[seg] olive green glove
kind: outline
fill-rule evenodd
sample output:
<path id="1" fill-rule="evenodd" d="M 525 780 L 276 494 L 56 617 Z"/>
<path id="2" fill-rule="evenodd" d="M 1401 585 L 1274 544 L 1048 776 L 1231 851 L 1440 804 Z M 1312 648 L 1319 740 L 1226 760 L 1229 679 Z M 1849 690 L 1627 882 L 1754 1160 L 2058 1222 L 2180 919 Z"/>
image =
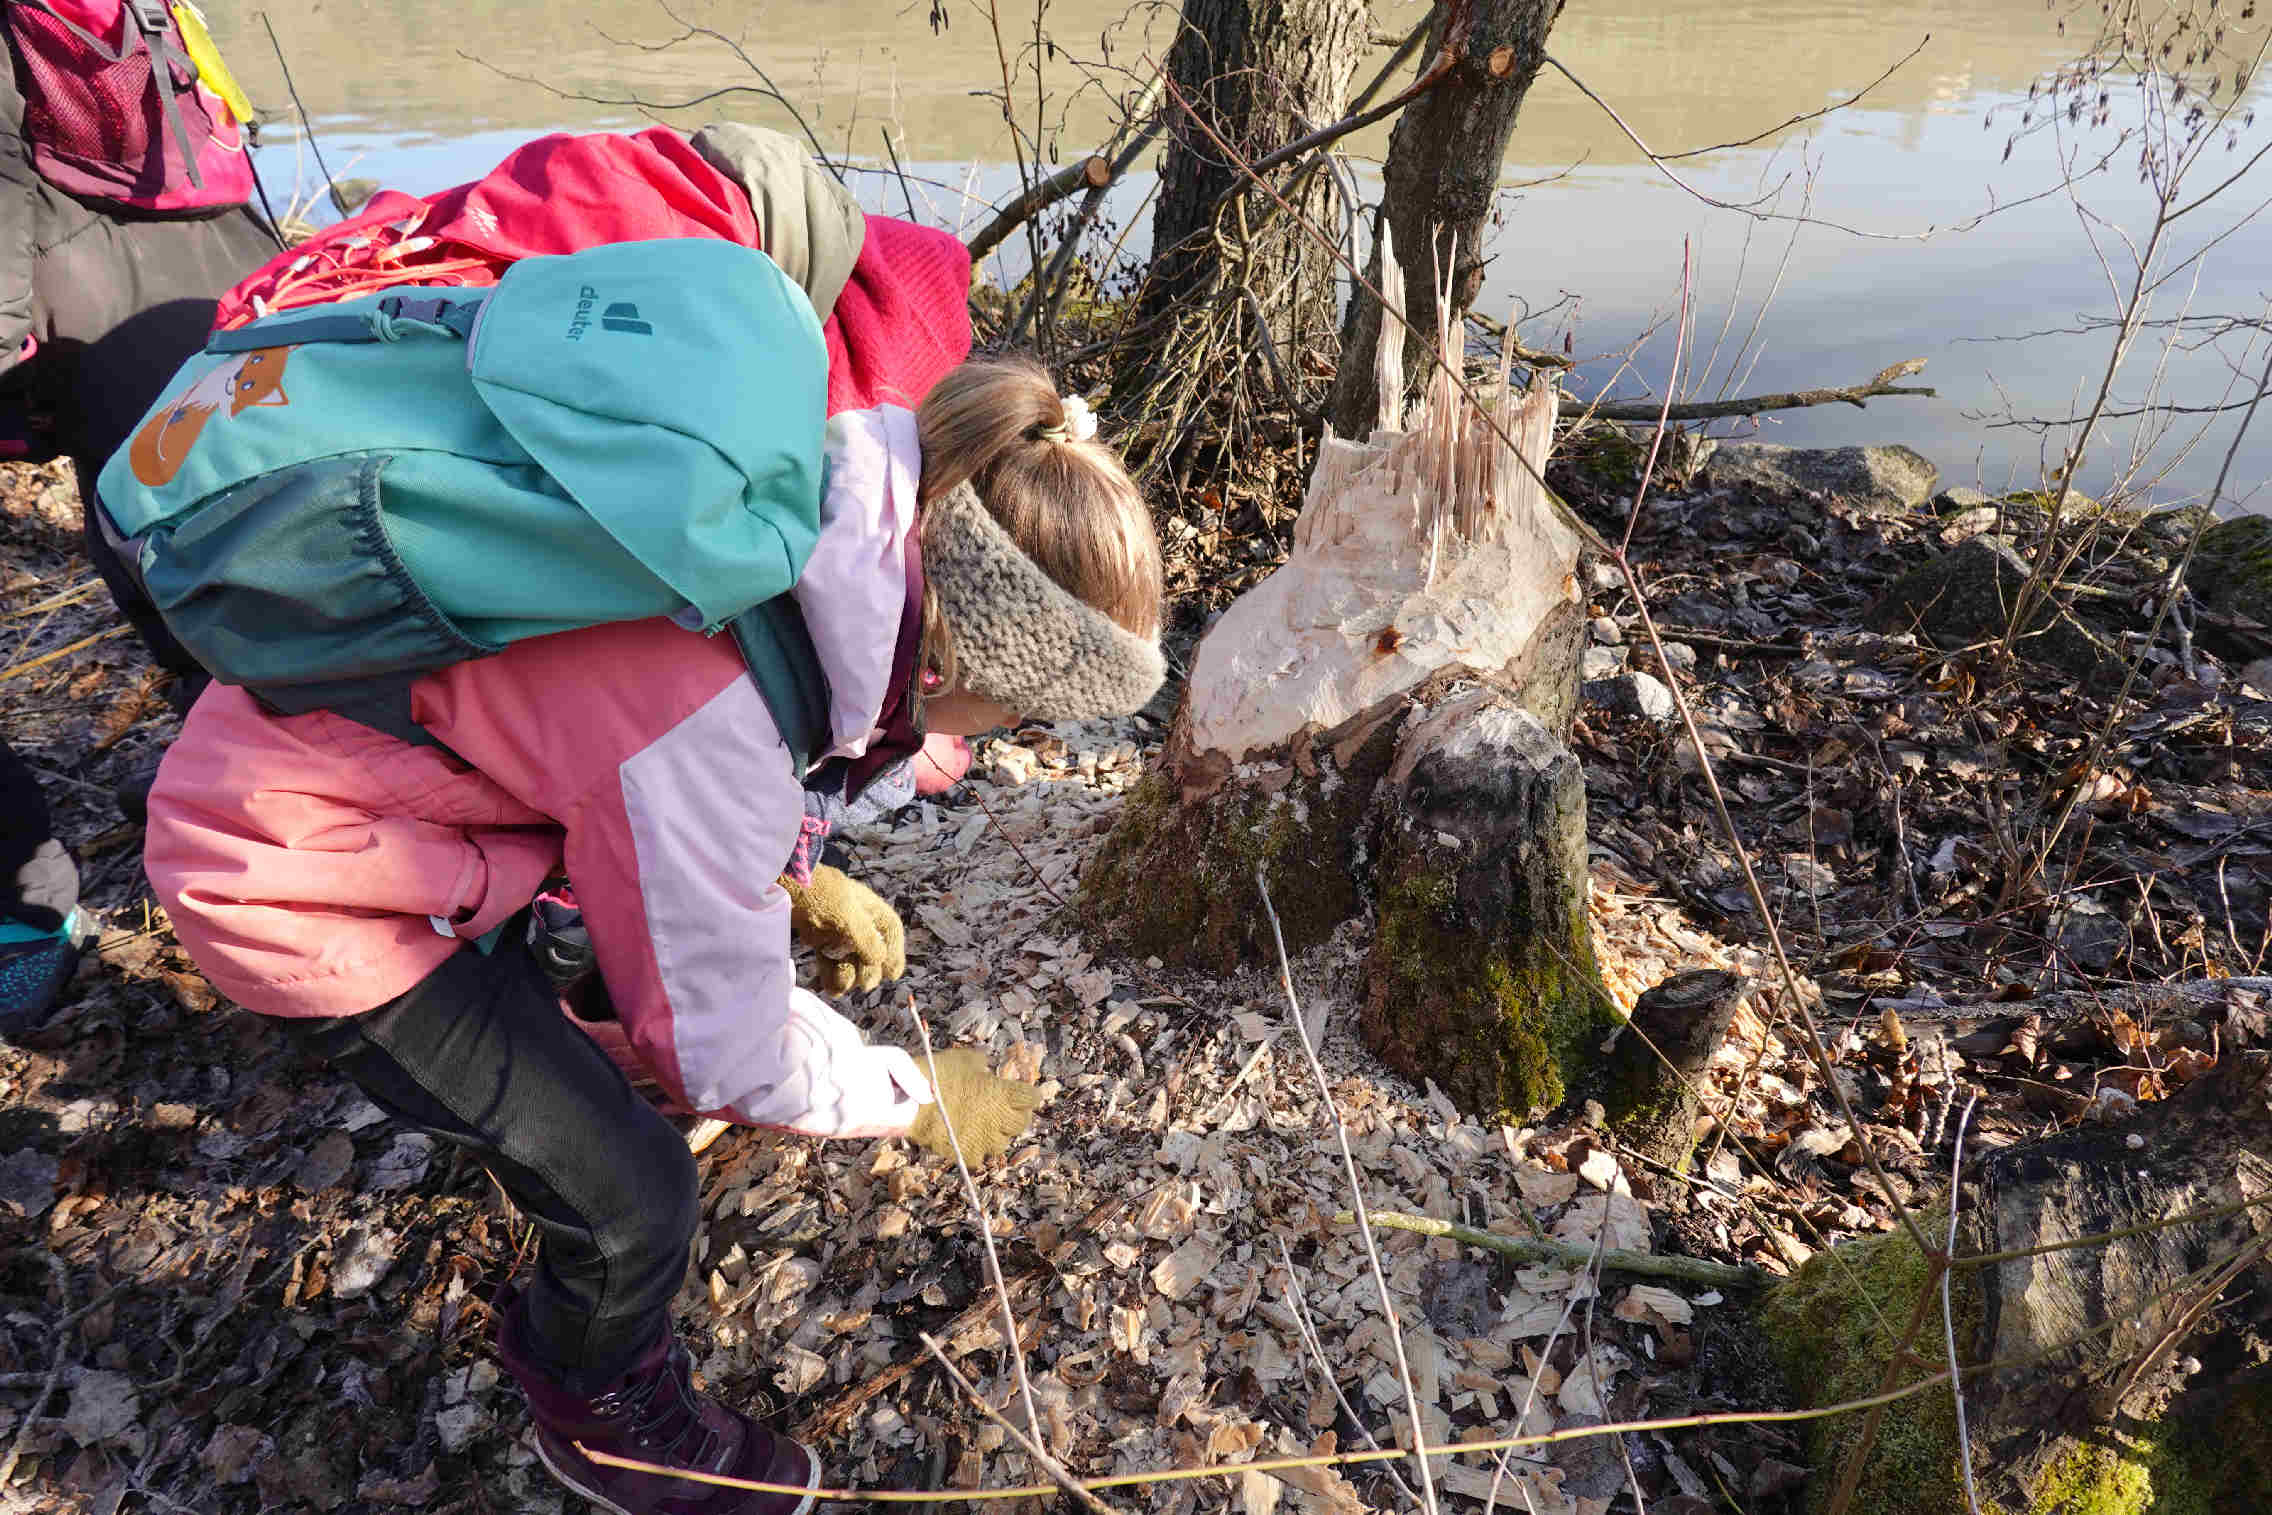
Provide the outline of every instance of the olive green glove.
<path id="1" fill-rule="evenodd" d="M 877 987 L 882 981 L 899 979 L 906 971 L 904 925 L 889 903 L 837 868 L 822 865 L 812 868 L 810 883 L 800 886 L 785 874 L 778 880 L 792 903 L 792 934 L 819 954 L 819 988 L 832 996 Z"/>
<path id="2" fill-rule="evenodd" d="M 936 1052 L 927 1066 L 921 1051 L 910 1053 L 931 1083 L 937 1102 L 920 1108 L 908 1133 L 913 1142 L 938 1155 L 952 1159 L 957 1142 L 966 1161 L 973 1163 L 1002 1154 L 1027 1128 L 1041 1096 L 1037 1086 L 993 1075 L 985 1053 L 975 1048 L 956 1048 Z M 952 1119 L 955 1142 L 949 1140 L 948 1117 Z"/>

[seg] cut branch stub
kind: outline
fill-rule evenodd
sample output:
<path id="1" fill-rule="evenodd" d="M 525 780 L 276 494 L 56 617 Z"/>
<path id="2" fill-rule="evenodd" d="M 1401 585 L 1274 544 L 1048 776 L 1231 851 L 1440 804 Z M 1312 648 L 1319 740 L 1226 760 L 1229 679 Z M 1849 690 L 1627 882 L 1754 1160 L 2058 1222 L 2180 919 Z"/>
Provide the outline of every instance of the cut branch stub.
<path id="1" fill-rule="evenodd" d="M 1601 1101 L 1611 1128 L 1623 1142 L 1676 1171 L 1685 1171 L 1694 1148 L 1696 1124 L 1702 1111 L 1699 1089 L 1713 1053 L 1718 1049 L 1751 982 L 1740 974 L 1706 969 L 1681 972 L 1642 993 L 1628 1022 L 1580 1092 Z"/>

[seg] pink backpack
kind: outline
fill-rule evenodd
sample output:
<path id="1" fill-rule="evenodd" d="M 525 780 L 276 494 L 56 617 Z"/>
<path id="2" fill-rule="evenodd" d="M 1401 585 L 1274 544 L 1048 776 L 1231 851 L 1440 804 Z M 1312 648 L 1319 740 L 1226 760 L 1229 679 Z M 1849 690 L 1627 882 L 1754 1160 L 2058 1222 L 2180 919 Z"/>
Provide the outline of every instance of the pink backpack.
<path id="1" fill-rule="evenodd" d="M 146 211 L 178 213 L 213 210 L 245 204 L 255 190 L 243 126 L 218 97 L 203 87 L 167 0 L 0 0 L 25 102 L 24 132 L 34 166 L 48 182 L 71 195 Z"/>

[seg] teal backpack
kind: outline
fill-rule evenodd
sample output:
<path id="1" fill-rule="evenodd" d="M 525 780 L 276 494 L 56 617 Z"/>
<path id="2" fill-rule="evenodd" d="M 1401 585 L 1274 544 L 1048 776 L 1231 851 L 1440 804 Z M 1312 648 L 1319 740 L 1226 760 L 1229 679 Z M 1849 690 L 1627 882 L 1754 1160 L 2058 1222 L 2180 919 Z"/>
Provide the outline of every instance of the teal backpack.
<path id="1" fill-rule="evenodd" d="M 410 716 L 409 689 L 418 676 L 537 635 L 659 615 L 707 635 L 730 629 L 801 773 L 827 740 L 828 687 L 790 590 L 819 537 L 828 359 L 808 298 L 763 253 L 725 241 L 673 238 L 518 261 L 491 290 L 419 287 L 268 317 L 217 335 L 182 370 L 98 480 L 105 525 L 174 634 L 211 674 L 287 714 L 327 708 L 417 743 L 434 741 Z"/>

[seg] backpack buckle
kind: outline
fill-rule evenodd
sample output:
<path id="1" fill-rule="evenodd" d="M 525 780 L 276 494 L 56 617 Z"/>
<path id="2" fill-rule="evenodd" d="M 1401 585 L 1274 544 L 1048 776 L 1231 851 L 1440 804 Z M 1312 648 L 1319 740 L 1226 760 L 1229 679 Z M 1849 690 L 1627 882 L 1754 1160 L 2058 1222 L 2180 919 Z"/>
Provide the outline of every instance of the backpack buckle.
<path id="1" fill-rule="evenodd" d="M 127 0 L 125 8 L 146 35 L 161 36 L 169 31 L 173 23 L 169 5 L 163 0 Z"/>

